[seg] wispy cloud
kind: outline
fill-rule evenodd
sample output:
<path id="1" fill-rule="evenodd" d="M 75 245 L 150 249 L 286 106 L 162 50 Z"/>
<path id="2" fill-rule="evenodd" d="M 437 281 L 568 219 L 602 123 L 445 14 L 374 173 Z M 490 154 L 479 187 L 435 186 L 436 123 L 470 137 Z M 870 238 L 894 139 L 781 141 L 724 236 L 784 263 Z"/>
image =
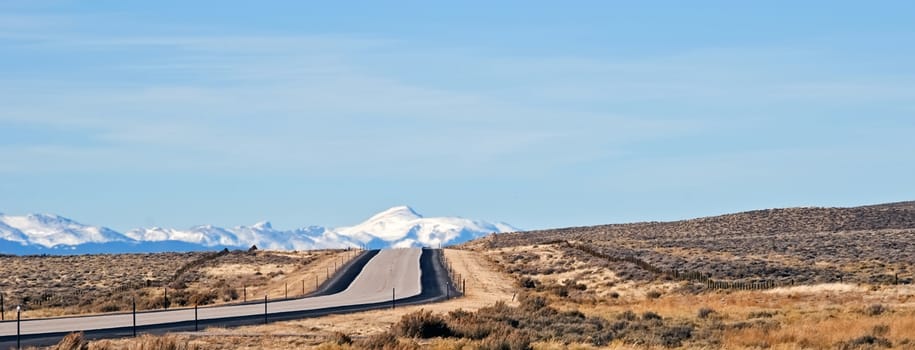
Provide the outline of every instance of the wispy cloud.
<path id="1" fill-rule="evenodd" d="M 767 48 L 716 48 L 636 58 L 553 56 L 498 57 L 457 50 L 434 52 L 397 39 L 348 35 L 148 35 L 124 33 L 103 36 L 62 30 L 46 18 L 21 17 L 6 29 L 33 27 L 36 39 L 24 51 L 39 55 L 60 51 L 73 61 L 65 72 L 76 76 L 59 79 L 37 71 L 18 78 L 0 80 L 1 122 L 28 122 L 58 127 L 69 125 L 104 144 L 66 150 L 25 145 L 20 157 L 7 167 L 16 171 L 53 167 L 64 170 L 73 165 L 67 158 L 98 168 L 160 168 L 160 162 L 195 170 L 204 164 L 214 169 L 235 170 L 254 164 L 269 170 L 302 170 L 317 165 L 342 173 L 368 169 L 381 174 L 416 173 L 428 168 L 457 167 L 466 174 L 523 169 L 547 170 L 578 162 L 607 161 L 645 143 L 721 130 L 738 107 L 775 105 L 787 100 L 911 99 L 914 85 L 910 81 L 861 83 L 857 78 L 825 79 L 804 73 L 819 54 L 814 50 Z"/>

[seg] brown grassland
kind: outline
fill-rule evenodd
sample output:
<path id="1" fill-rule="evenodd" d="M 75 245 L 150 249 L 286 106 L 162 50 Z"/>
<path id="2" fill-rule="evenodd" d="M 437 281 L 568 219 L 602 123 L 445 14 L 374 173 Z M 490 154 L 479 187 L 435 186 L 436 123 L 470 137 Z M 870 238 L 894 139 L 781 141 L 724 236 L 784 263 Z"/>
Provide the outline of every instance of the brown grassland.
<path id="1" fill-rule="evenodd" d="M 162 309 L 165 305 L 165 294 L 167 289 L 169 307 L 217 304 L 242 301 L 246 297 L 262 297 L 266 293 L 271 298 L 295 297 L 314 290 L 317 283 L 323 282 L 328 274 L 354 256 L 355 252 L 336 250 L 287 252 L 267 251 L 240 251 L 144 254 L 85 255 L 71 256 L 0 256 L 0 275 L 4 276 L 2 288 L 7 315 L 18 305 L 23 305 L 23 317 L 44 317 L 130 310 L 135 299 L 139 310 Z"/>
<path id="2" fill-rule="evenodd" d="M 671 349 L 915 349 L 915 202 L 853 208 L 804 208 L 767 210 L 674 222 L 595 226 L 488 236 L 446 251 L 446 258 L 456 273 L 467 279 L 467 295 L 441 303 L 324 317 L 231 329 L 210 329 L 194 333 L 77 343 L 96 349 L 149 349 L 152 342 L 173 344 L 173 348 L 225 349 L 283 349 L 306 348 L 331 349 Z"/>

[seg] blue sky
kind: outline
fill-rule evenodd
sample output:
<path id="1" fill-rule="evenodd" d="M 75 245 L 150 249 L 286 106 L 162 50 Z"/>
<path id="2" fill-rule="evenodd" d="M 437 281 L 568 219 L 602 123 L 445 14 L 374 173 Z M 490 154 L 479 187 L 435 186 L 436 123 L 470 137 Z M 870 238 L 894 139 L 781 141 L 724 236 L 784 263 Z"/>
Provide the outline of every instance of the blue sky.
<path id="1" fill-rule="evenodd" d="M 270 219 L 276 227 L 353 224 L 389 206 L 408 204 L 427 216 L 452 215 L 504 221 L 526 229 L 693 217 L 769 207 L 804 206 L 845 206 L 915 199 L 915 28 L 912 2 L 769 1 L 765 2 L 529 2 L 369 2 L 81 1 L 12 1 L 0 1 L 0 213 L 48 212 L 121 230 L 145 226 L 187 227 L 198 224 L 234 226 Z"/>

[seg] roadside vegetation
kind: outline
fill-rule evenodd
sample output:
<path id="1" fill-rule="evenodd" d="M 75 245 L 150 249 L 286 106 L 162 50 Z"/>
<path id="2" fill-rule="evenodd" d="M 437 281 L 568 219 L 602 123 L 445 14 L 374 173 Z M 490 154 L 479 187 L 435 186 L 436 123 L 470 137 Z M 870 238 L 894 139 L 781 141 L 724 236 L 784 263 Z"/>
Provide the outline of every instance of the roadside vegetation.
<path id="1" fill-rule="evenodd" d="M 140 254 L 53 256 L 0 256 L 0 275 L 4 276 L 4 282 L 0 287 L 4 297 L 5 317 L 16 317 L 11 314 L 17 304 L 23 306 L 23 318 L 124 311 L 131 310 L 134 300 L 138 310 L 147 310 L 198 305 L 209 305 L 242 301 L 246 298 L 268 294 L 271 299 L 300 296 L 313 290 L 340 266 L 354 256 L 356 252 L 335 250 L 291 252 L 261 251 L 240 251 Z"/>

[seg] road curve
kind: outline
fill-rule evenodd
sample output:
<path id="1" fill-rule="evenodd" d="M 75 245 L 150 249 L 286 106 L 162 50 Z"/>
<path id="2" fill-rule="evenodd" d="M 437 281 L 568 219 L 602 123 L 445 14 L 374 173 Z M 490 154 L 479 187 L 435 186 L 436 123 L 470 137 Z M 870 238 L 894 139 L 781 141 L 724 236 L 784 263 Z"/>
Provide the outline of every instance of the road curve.
<path id="1" fill-rule="evenodd" d="M 178 330 L 192 330 L 197 327 L 214 325 L 233 326 L 322 315 L 333 313 L 358 311 L 392 306 L 392 302 L 398 304 L 411 304 L 442 300 L 447 295 L 457 294 L 447 281 L 447 276 L 442 263 L 441 252 L 428 249 L 391 249 L 377 251 L 357 274 L 344 269 L 337 277 L 350 275 L 351 280 L 342 279 L 336 283 L 341 286 L 348 284 L 342 291 L 332 287 L 327 290 L 337 293 L 289 300 L 270 301 L 266 305 L 262 302 L 237 305 L 202 307 L 197 310 L 196 322 L 193 308 L 159 311 L 137 312 L 136 317 L 137 332 L 161 333 Z M 83 331 L 90 338 L 128 336 L 133 334 L 133 316 L 129 313 L 23 320 L 21 324 L 22 345 L 46 345 L 53 344 L 68 332 Z M 8 348 L 16 343 L 16 321 L 0 322 L 0 348 Z M 358 269 L 360 264 L 355 264 L 353 268 Z"/>

